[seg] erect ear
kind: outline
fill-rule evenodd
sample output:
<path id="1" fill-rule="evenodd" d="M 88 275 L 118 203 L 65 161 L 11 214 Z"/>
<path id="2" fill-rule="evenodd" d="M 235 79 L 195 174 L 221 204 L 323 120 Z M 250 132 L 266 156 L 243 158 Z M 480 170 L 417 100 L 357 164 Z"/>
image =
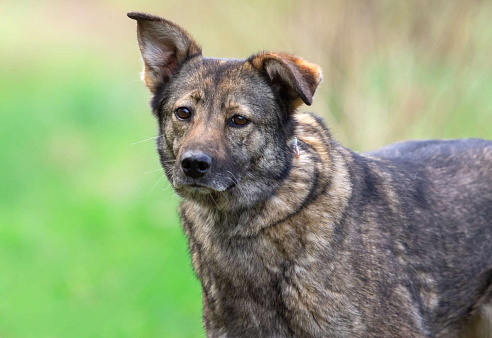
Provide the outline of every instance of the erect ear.
<path id="1" fill-rule="evenodd" d="M 290 99 L 296 107 L 302 104 L 299 98 L 308 105 L 312 105 L 312 99 L 316 89 L 322 80 L 322 75 L 321 68 L 298 57 L 293 55 L 282 53 L 260 53 L 249 58 L 250 63 L 257 69 L 264 72 L 268 75 L 269 79 L 273 85 L 280 85 L 280 90 Z"/>
<path id="2" fill-rule="evenodd" d="M 138 41 L 144 64 L 143 80 L 152 93 L 155 93 L 159 87 L 167 82 L 178 70 L 180 65 L 191 57 L 201 55 L 201 49 L 188 33 L 176 24 L 156 16 L 149 15 L 142 13 L 132 12 L 127 14 L 129 18 L 133 19 L 137 21 L 137 33 Z"/>

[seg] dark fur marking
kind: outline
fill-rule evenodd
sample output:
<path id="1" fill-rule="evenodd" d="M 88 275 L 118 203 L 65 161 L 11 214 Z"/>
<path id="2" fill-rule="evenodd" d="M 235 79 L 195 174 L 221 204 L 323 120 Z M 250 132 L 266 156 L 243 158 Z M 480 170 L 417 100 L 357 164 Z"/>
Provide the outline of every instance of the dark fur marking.
<path id="1" fill-rule="evenodd" d="M 308 195 L 302 202 L 295 211 L 284 218 L 269 226 L 269 227 L 273 227 L 277 225 L 286 221 L 286 220 L 295 216 L 305 209 L 308 205 L 314 201 L 326 191 L 328 187 L 327 185 L 322 186 L 321 189 L 317 185 L 319 181 L 320 174 L 318 169 L 316 165 L 313 179 L 312 177 L 313 184 L 312 184 Z M 299 143 L 301 149 L 304 150 L 309 149 L 314 150 L 310 146 L 305 144 L 301 144 L 302 142 Z M 319 159 L 317 157 L 315 163 L 317 164 L 319 163 Z"/>

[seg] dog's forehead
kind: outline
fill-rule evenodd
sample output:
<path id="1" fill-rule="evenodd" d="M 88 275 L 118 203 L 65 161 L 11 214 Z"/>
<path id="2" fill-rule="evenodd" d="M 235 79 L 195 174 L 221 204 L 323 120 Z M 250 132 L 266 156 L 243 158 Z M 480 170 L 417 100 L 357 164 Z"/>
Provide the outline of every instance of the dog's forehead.
<path id="1" fill-rule="evenodd" d="M 203 57 L 201 58 L 196 58 L 190 61 L 188 64 L 204 77 L 212 77 L 218 79 L 225 75 L 233 73 L 237 73 L 243 66 L 245 60 L 238 59 L 216 58 L 207 58 Z"/>
<path id="2" fill-rule="evenodd" d="M 185 64 L 179 75 L 179 81 L 181 85 L 191 88 L 197 89 L 207 94 L 216 96 L 221 94 L 226 95 L 231 95 L 239 93 L 246 93 L 255 91 L 266 85 L 259 72 L 252 67 L 246 60 L 234 59 L 210 58 L 197 58 Z"/>

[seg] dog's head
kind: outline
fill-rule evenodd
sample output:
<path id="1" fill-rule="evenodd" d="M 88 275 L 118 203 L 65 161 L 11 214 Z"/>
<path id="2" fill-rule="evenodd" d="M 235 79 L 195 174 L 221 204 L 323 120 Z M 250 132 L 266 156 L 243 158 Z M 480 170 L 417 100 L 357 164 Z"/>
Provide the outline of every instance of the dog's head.
<path id="1" fill-rule="evenodd" d="M 166 174 L 177 193 L 183 197 L 221 208 L 234 208 L 249 207 L 270 196 L 288 174 L 294 156 L 290 144 L 293 134 L 292 114 L 303 102 L 310 105 L 315 91 L 322 78 L 320 68 L 295 56 L 281 53 L 261 53 L 244 60 L 204 58 L 200 48 L 187 32 L 175 24 L 161 18 L 140 13 L 129 13 L 128 17 L 138 21 L 138 40 L 144 64 L 143 80 L 153 95 L 151 106 L 159 124 L 158 149 Z"/>

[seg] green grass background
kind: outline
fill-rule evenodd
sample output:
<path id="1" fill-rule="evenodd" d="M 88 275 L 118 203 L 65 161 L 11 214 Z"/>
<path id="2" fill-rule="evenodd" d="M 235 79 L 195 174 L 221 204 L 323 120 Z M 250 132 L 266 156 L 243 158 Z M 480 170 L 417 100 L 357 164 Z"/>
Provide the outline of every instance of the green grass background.
<path id="1" fill-rule="evenodd" d="M 258 1 L 138 1 L 134 0 L 54 1 L 0 1 L 0 248 L 0 338 L 29 337 L 204 337 L 201 325 L 201 296 L 199 284 L 193 275 L 176 211 L 178 201 L 160 171 L 154 144 L 156 126 L 147 104 L 149 96 L 139 78 L 141 66 L 133 21 L 126 18 L 126 11 L 148 11 L 179 23 L 193 34 L 208 56 L 244 58 L 259 50 L 279 50 L 295 53 L 323 67 L 325 79 L 310 110 L 323 116 L 338 141 L 358 151 L 370 150 L 387 143 L 413 138 L 446 138 L 471 137 L 492 138 L 492 2 L 488 1 Z"/>

